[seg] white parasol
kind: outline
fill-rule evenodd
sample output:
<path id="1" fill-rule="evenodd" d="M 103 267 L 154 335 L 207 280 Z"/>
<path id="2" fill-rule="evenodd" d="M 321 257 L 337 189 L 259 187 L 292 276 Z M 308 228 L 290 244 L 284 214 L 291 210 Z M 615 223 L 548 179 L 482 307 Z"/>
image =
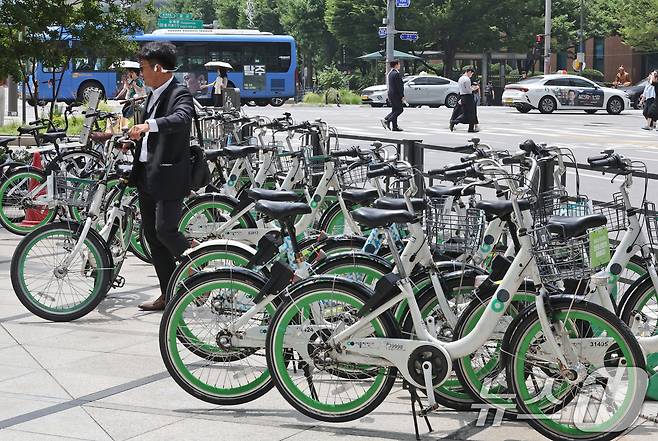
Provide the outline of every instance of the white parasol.
<path id="1" fill-rule="evenodd" d="M 208 69 L 213 69 L 222 68 L 233 69 L 233 68 L 229 63 L 221 61 L 210 61 L 212 62 L 204 63 L 206 64 L 204 66 Z"/>

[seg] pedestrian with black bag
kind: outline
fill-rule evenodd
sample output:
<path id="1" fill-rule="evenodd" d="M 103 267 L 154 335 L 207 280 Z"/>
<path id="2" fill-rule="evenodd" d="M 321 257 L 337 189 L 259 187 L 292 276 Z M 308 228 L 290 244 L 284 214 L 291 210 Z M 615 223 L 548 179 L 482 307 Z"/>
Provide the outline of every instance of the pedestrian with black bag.
<path id="1" fill-rule="evenodd" d="M 451 119 L 450 124 L 450 130 L 454 131 L 454 126 L 461 123 L 470 125 L 468 131 L 472 133 L 478 131 L 475 127 L 478 123 L 476 106 L 474 96 L 474 92 L 479 93 L 479 85 L 472 85 L 471 78 L 474 73 L 474 69 L 469 66 L 460 78 L 458 82 L 460 93 L 460 100 L 462 108 L 462 113 L 454 119 Z"/>
<path id="2" fill-rule="evenodd" d="M 193 99 L 188 89 L 177 82 L 172 73 L 176 70 L 176 48 L 172 43 L 159 41 L 146 44 L 137 55 L 146 85 L 153 89 L 146 100 L 141 122 L 130 129 L 129 135 L 132 140 L 139 140 L 135 153 L 130 183 L 137 186 L 142 225 L 152 256 L 152 261 L 159 280 L 161 295 L 152 301 L 139 305 L 140 309 L 147 311 L 163 310 L 165 306 L 165 293 L 170 278 L 180 257 L 191 245 L 178 228 L 185 197 L 189 196 L 191 188 L 191 158 L 190 139 L 191 125 L 195 115 Z"/>

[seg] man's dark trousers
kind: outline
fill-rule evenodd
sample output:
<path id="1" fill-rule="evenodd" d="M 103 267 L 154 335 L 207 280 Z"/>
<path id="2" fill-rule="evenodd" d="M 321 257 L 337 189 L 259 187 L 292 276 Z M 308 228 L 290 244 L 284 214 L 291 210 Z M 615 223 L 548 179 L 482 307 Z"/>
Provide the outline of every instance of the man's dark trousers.
<path id="1" fill-rule="evenodd" d="M 166 288 L 182 253 L 189 247 L 189 242 L 178 229 L 179 223 L 182 215 L 183 199 L 165 200 L 157 200 L 148 192 L 145 180 L 144 173 L 140 173 L 140 178 L 138 186 L 139 201 L 142 227 L 150 249 L 151 259 L 160 283 L 162 295 L 166 295 Z"/>
<path id="2" fill-rule="evenodd" d="M 398 124 L 397 120 L 399 116 L 403 113 L 404 109 L 403 104 L 401 100 L 388 100 L 391 102 L 392 110 L 385 118 L 385 121 L 392 125 L 393 130 L 398 128 Z"/>

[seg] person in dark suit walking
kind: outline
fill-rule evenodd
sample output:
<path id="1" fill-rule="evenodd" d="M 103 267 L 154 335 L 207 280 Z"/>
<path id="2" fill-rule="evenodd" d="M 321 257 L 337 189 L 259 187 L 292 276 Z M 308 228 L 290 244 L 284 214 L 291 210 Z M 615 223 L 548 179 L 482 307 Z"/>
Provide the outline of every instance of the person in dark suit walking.
<path id="1" fill-rule="evenodd" d="M 474 69 L 469 66 L 460 78 L 458 82 L 460 93 L 460 100 L 463 111 L 456 117 L 454 116 L 456 112 L 453 112 L 450 123 L 450 130 L 453 131 L 455 125 L 462 123 L 470 125 L 468 131 L 472 133 L 480 131 L 474 127 L 478 124 L 476 104 L 473 93 L 479 93 L 479 86 L 473 85 L 471 79 L 474 73 Z"/>
<path id="2" fill-rule="evenodd" d="M 404 86 L 401 75 L 399 71 L 400 63 L 396 60 L 390 62 L 391 69 L 388 75 L 388 100 L 393 110 L 381 121 L 384 128 L 393 131 L 403 131 L 398 125 L 397 118 L 403 113 L 405 100 L 404 93 Z"/>
<path id="3" fill-rule="evenodd" d="M 146 85 L 153 88 L 146 100 L 141 123 L 132 127 L 129 132 L 130 139 L 141 140 L 136 150 L 130 180 L 138 189 L 141 220 L 161 289 L 161 295 L 153 301 L 141 304 L 140 309 L 148 311 L 163 310 L 165 306 L 165 294 L 168 283 L 177 261 L 190 244 L 183 234 L 177 231 L 182 212 L 183 200 L 190 192 L 190 133 L 194 112 L 193 98 L 188 89 L 177 82 L 172 73 L 176 68 L 176 47 L 168 42 L 152 42 L 145 45 L 137 55 Z"/>

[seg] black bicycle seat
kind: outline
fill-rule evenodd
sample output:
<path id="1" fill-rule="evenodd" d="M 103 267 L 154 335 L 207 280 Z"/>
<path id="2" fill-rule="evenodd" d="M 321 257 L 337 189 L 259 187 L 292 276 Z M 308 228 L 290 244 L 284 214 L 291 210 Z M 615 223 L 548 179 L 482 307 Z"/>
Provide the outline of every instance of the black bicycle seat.
<path id="1" fill-rule="evenodd" d="M 17 137 L 9 136 L 0 136 L 0 147 L 5 148 L 7 148 L 9 143 L 10 143 L 18 139 Z"/>
<path id="2" fill-rule="evenodd" d="M 250 198 L 256 201 L 263 200 L 283 202 L 296 202 L 300 200 L 300 195 L 292 191 L 274 190 L 258 188 L 249 189 L 247 193 Z"/>
<path id="3" fill-rule="evenodd" d="M 513 205 L 512 201 L 506 200 L 482 200 L 475 203 L 475 208 L 483 210 L 489 220 L 494 217 L 505 218 L 509 216 L 513 211 Z M 523 199 L 518 201 L 521 211 L 530 209 L 531 205 L 530 201 Z"/>
<path id="4" fill-rule="evenodd" d="M 463 196 L 473 195 L 475 192 L 475 187 L 473 186 L 466 188 L 466 186 L 444 186 L 438 185 L 426 188 L 425 193 L 428 197 L 436 197 L 459 196 L 465 195 Z"/>
<path id="5" fill-rule="evenodd" d="M 606 225 L 607 219 L 603 214 L 594 214 L 581 217 L 552 216 L 547 223 L 546 227 L 549 232 L 553 234 L 556 234 L 565 239 L 577 237 L 584 235 L 587 231 L 589 229 L 600 227 Z"/>
<path id="6" fill-rule="evenodd" d="M 43 141 L 47 143 L 52 143 L 58 140 L 63 139 L 67 137 L 67 135 L 65 131 L 59 131 L 55 132 L 49 132 L 43 133 L 40 135 Z"/>
<path id="7" fill-rule="evenodd" d="M 388 226 L 394 223 L 409 223 L 415 218 L 409 211 L 403 210 L 389 210 L 374 208 L 360 208 L 352 212 L 352 216 L 355 221 L 367 227 L 372 228 Z"/>
<path id="8" fill-rule="evenodd" d="M 293 218 L 299 215 L 311 213 L 311 208 L 307 203 L 293 202 L 287 202 L 275 201 L 261 200 L 256 203 L 255 208 L 258 212 L 269 218 L 277 220 L 284 220 L 287 218 Z"/>
<path id="9" fill-rule="evenodd" d="M 363 204 L 367 204 L 372 202 L 379 197 L 378 189 L 347 189 L 342 192 L 342 196 L 345 201 L 363 205 Z"/>
<path id="10" fill-rule="evenodd" d="M 374 206 L 376 208 L 390 210 L 407 210 L 408 208 L 406 202 L 404 198 L 395 198 L 386 196 L 380 198 L 375 201 Z M 426 208 L 427 204 L 427 200 L 420 198 L 412 198 L 411 200 L 413 209 L 417 212 L 422 211 Z"/>
<path id="11" fill-rule="evenodd" d="M 243 146 L 231 145 L 223 148 L 224 153 L 230 158 L 233 159 L 243 158 L 255 153 L 258 151 L 258 147 L 251 145 Z"/>
<path id="12" fill-rule="evenodd" d="M 218 158 L 224 154 L 224 151 L 220 149 L 216 149 L 212 150 L 204 150 L 205 155 L 207 160 L 211 161 L 215 161 Z"/>

